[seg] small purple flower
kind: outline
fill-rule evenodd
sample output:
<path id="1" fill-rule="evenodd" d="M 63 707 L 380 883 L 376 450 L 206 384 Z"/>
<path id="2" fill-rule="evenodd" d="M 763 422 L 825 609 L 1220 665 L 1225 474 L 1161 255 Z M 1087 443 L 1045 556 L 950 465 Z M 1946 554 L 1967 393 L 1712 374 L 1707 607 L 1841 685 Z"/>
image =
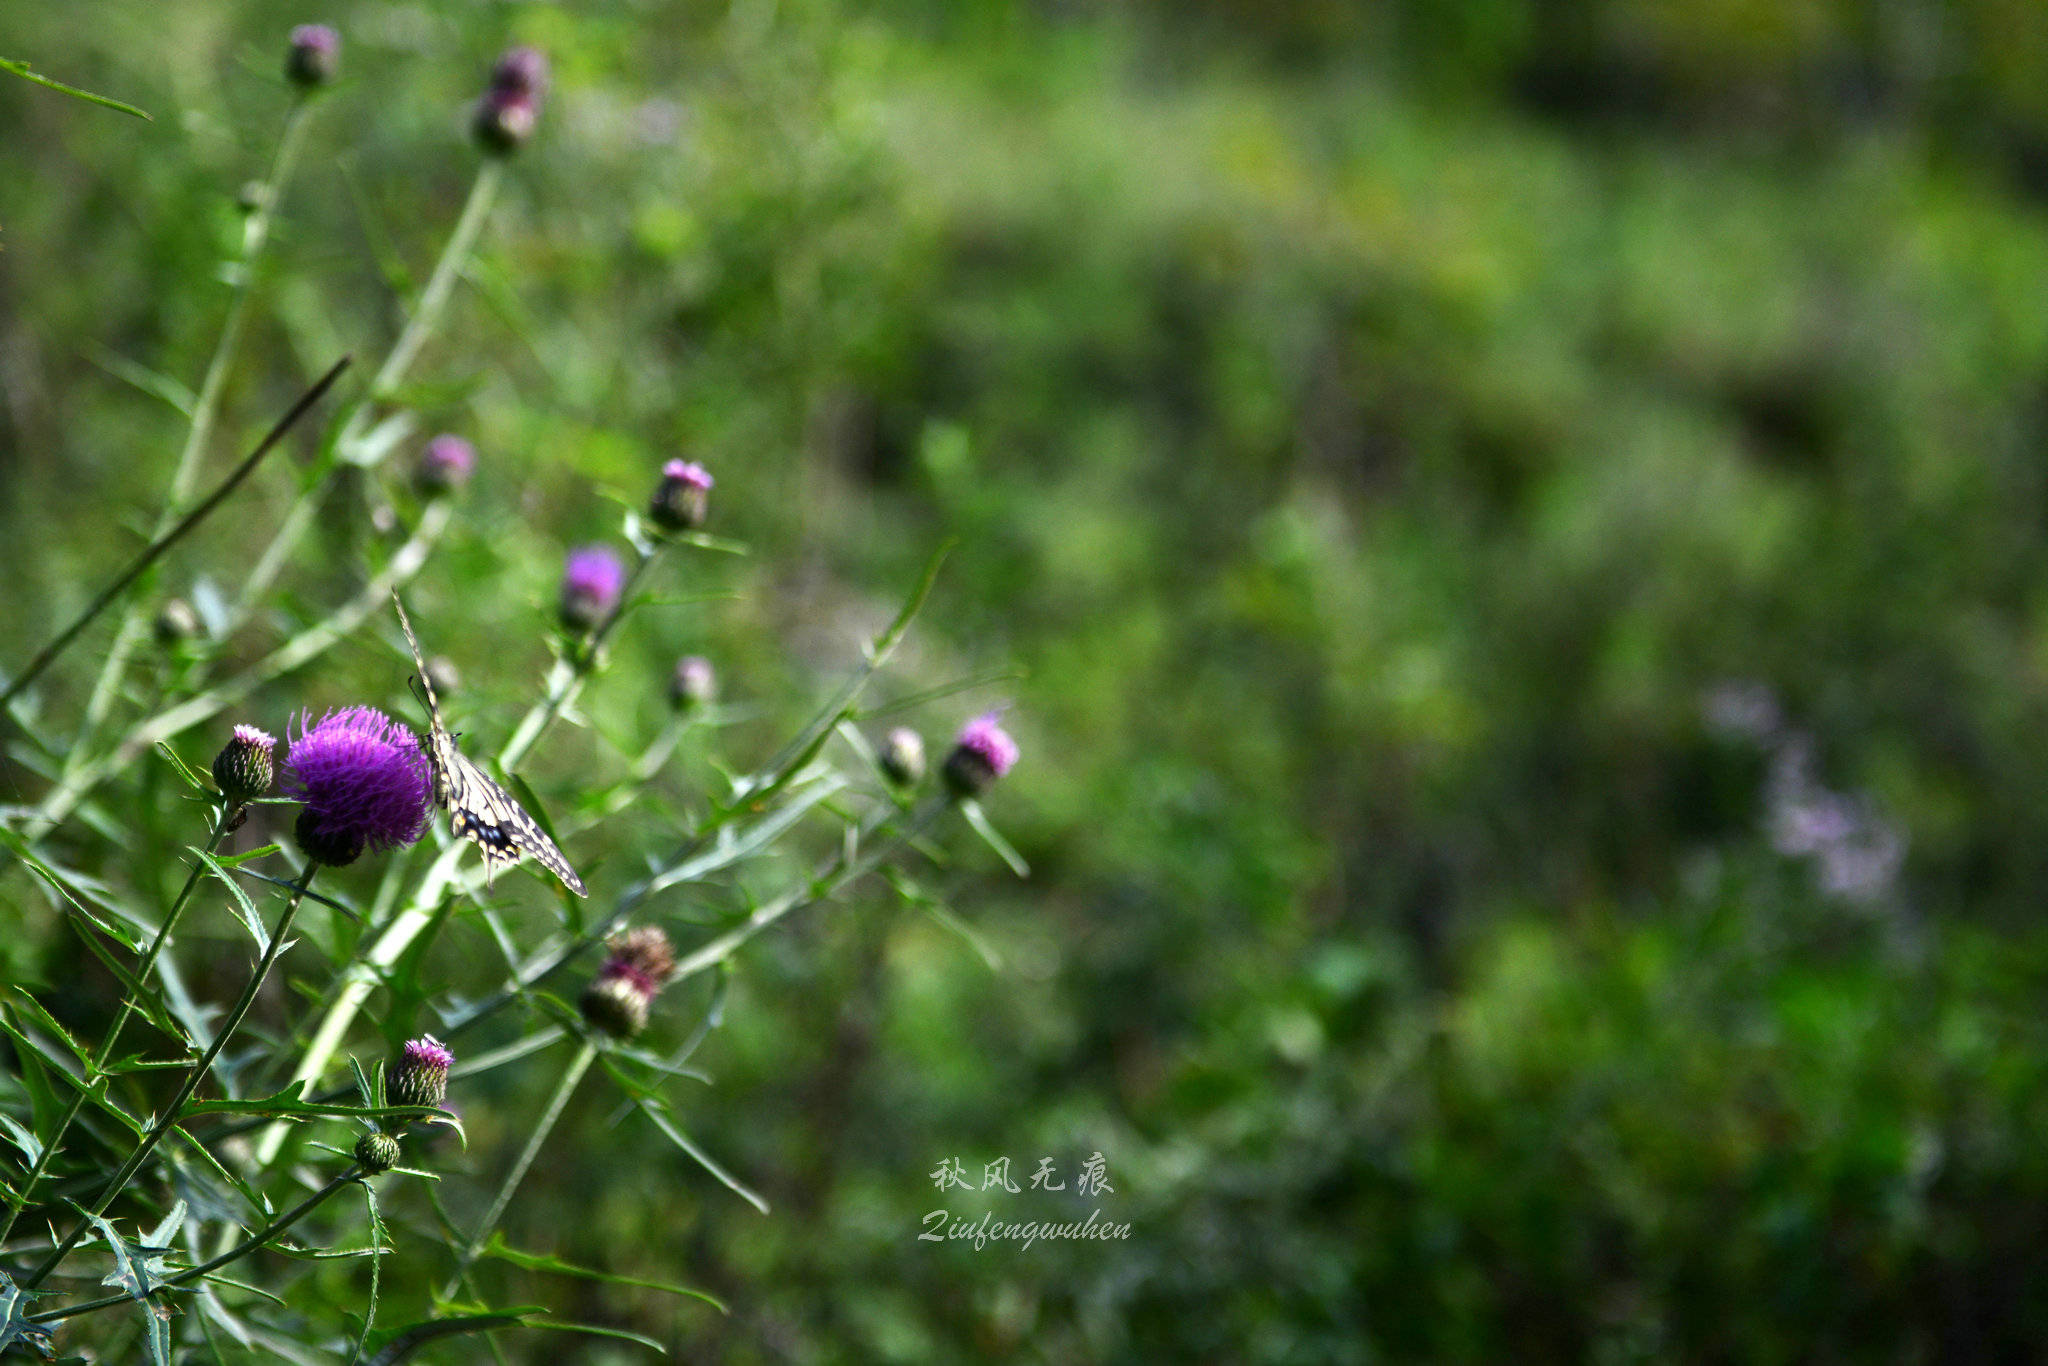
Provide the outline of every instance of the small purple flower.
<path id="1" fill-rule="evenodd" d="M 717 692 L 716 672 L 710 661 L 700 656 L 687 656 L 677 662 L 670 681 L 669 696 L 672 707 L 678 711 L 688 711 L 707 704 L 715 699 Z"/>
<path id="2" fill-rule="evenodd" d="M 338 866 L 354 860 L 366 846 L 380 850 L 415 842 L 425 830 L 428 817 L 429 774 L 427 761 L 415 733 L 372 708 L 357 707 L 327 714 L 309 728 L 303 713 L 287 761 L 282 791 L 306 805 L 298 824 L 301 847 L 318 861 Z"/>
<path id="3" fill-rule="evenodd" d="M 287 79 L 302 88 L 311 89 L 331 83 L 338 72 L 340 37 L 334 29 L 325 25 L 309 24 L 295 27 L 290 35 L 286 69 Z"/>
<path id="4" fill-rule="evenodd" d="M 231 806 L 241 806 L 268 791 L 274 779 L 274 759 L 275 737 L 255 727 L 237 724 L 233 729 L 231 740 L 216 756 L 211 770 L 217 785 Z"/>
<path id="5" fill-rule="evenodd" d="M 708 496 L 715 480 L 701 464 L 675 459 L 664 465 L 661 479 L 650 501 L 649 518 L 662 530 L 674 532 L 692 530 L 702 526 L 708 515 Z"/>
<path id="6" fill-rule="evenodd" d="M 393 1104 L 440 1107 L 445 1101 L 449 1071 L 455 1060 L 452 1051 L 430 1034 L 407 1042 L 387 1071 L 388 1096 Z"/>
<path id="7" fill-rule="evenodd" d="M 601 544 L 577 548 L 568 555 L 561 585 L 561 618 L 570 631 L 581 634 L 592 630 L 609 616 L 618 604 L 625 580 L 624 566 L 615 552 Z"/>
<path id="8" fill-rule="evenodd" d="M 472 444 L 461 437 L 451 434 L 442 434 L 431 440 L 421 453 L 414 475 L 415 486 L 423 495 L 432 496 L 457 490 L 467 483 L 476 466 L 476 453 Z"/>
<path id="9" fill-rule="evenodd" d="M 588 1024 L 617 1039 L 632 1038 L 646 1025 L 653 999 L 675 972 L 675 955 L 666 934 L 657 927 L 638 927 L 608 940 L 610 955 L 581 998 L 580 1008 Z"/>
<path id="10" fill-rule="evenodd" d="M 1019 757 L 1018 745 L 999 725 L 999 712 L 990 711 L 966 724 L 947 759 L 943 771 L 948 787 L 957 798 L 976 797 L 1009 771 Z"/>
<path id="11" fill-rule="evenodd" d="M 472 131 L 484 150 L 495 155 L 507 155 L 529 140 L 537 126 L 539 112 L 548 84 L 548 64 L 544 55 L 532 47 L 518 47 L 505 53 L 494 67 L 488 89 L 475 108 Z"/>

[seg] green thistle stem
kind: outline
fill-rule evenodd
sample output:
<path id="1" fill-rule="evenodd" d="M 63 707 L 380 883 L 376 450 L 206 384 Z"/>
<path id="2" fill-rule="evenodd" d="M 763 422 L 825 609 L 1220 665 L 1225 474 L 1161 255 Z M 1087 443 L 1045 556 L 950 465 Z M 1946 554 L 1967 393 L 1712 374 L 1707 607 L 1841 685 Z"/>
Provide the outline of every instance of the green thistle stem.
<path id="1" fill-rule="evenodd" d="M 275 207 L 293 172 L 308 123 L 308 104 L 302 93 L 292 104 L 266 174 L 260 203 L 246 220 L 229 309 L 189 416 L 186 437 L 175 464 L 165 503 L 151 536 L 161 538 L 190 498 L 204 452 L 212 436 L 222 390 L 236 354 L 248 316 L 258 264 L 268 241 Z M 130 654 L 143 636 L 144 614 L 141 604 L 128 605 L 89 698 L 82 726 L 70 752 L 81 755 L 111 708 Z"/>
<path id="2" fill-rule="evenodd" d="M 50 792 L 31 819 L 29 830 L 38 836 L 65 819 L 100 782 L 127 767 L 154 746 L 242 701 L 260 686 L 309 662 L 351 633 L 388 599 L 392 588 L 412 580 L 449 524 L 453 510 L 444 499 L 428 505 L 411 537 L 353 599 L 237 675 L 136 724 L 111 751 L 83 765 Z"/>
<path id="3" fill-rule="evenodd" d="M 38 1285 L 67 1256 L 91 1225 L 91 1219 L 100 1216 L 146 1161 L 161 1141 L 177 1124 L 185 1106 L 247 1014 L 270 971 L 288 943 L 288 935 L 303 900 L 303 896 L 319 865 L 309 861 L 301 877 L 292 885 L 291 894 L 270 941 L 246 985 L 205 1053 L 189 1070 L 176 1095 L 121 1168 L 105 1182 L 90 1212 L 21 1283 L 29 1288 Z"/>
<path id="4" fill-rule="evenodd" d="M 492 1204 L 473 1232 L 459 1257 L 455 1275 L 441 1293 L 443 1299 L 452 1298 L 503 1216 L 511 1200 L 559 1118 L 570 1096 L 596 1058 L 598 1044 L 586 1038 L 565 1070 L 544 1112 L 515 1163 L 502 1182 Z"/>
<path id="5" fill-rule="evenodd" d="M 502 176 L 502 162 L 490 158 L 480 168 L 460 216 L 411 315 L 373 379 L 362 402 L 349 414 L 332 446 L 340 462 L 367 465 L 375 462 L 365 457 L 363 443 L 370 430 L 370 413 L 399 387 L 420 350 L 435 329 L 486 220 Z M 327 478 L 331 476 L 337 462 L 325 460 L 287 514 L 248 576 L 229 615 L 232 625 L 244 622 L 283 569 L 314 518 Z"/>

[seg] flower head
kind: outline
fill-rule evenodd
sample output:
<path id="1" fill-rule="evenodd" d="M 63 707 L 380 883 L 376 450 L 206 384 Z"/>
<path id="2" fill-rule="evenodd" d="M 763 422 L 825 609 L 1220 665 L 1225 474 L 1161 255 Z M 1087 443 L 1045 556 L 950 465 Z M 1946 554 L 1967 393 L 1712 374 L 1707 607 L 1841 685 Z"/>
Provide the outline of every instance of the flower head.
<path id="1" fill-rule="evenodd" d="M 231 740 L 216 756 L 212 769 L 215 782 L 230 804 L 240 807 L 269 789 L 274 778 L 274 737 L 256 727 L 238 724 L 233 728 Z"/>
<path id="2" fill-rule="evenodd" d="M 202 625 L 194 609 L 182 598 L 173 597 L 163 602 L 151 626 L 159 644 L 170 646 L 192 639 L 200 633 Z"/>
<path id="3" fill-rule="evenodd" d="M 291 32 L 285 71 L 288 80 L 307 90 L 331 83 L 338 72 L 340 37 L 334 29 L 325 25 L 309 24 L 295 27 Z"/>
<path id="4" fill-rule="evenodd" d="M 432 439 L 423 450 L 414 471 L 415 488 L 428 497 L 458 490 L 467 483 L 476 466 L 476 453 L 472 444 L 461 437 L 451 434 L 442 434 Z"/>
<path id="5" fill-rule="evenodd" d="M 387 1071 L 388 1098 L 395 1104 L 440 1107 L 445 1100 L 449 1070 L 454 1062 L 453 1052 L 431 1035 L 424 1035 L 406 1043 Z"/>
<path id="6" fill-rule="evenodd" d="M 400 1146 L 396 1137 L 383 1132 L 372 1132 L 361 1135 L 354 1148 L 354 1155 L 357 1162 L 367 1173 L 379 1173 L 388 1170 L 397 1163 L 400 1156 Z"/>
<path id="7" fill-rule="evenodd" d="M 507 155 L 529 140 L 537 126 L 539 110 L 548 86 L 548 63 L 544 55 L 532 47 L 518 47 L 504 54 L 493 69 L 488 89 L 475 108 L 472 131 L 483 149 L 495 155 Z"/>
<path id="8" fill-rule="evenodd" d="M 715 669 L 708 659 L 698 656 L 688 656 L 678 660 L 670 680 L 669 696 L 672 707 L 678 711 L 688 711 L 707 704 L 715 699 L 717 692 L 717 679 Z"/>
<path id="9" fill-rule="evenodd" d="M 357 707 L 327 714 L 309 728 L 303 713 L 288 756 L 282 790 L 306 805 L 296 828 L 302 847 L 311 858 L 338 866 L 352 861 L 366 847 L 381 849 L 414 843 L 425 829 L 428 817 L 429 774 L 427 760 L 414 733 L 373 708 Z"/>
<path id="10" fill-rule="evenodd" d="M 702 526 L 708 515 L 708 496 L 715 480 L 701 464 L 675 459 L 664 465 L 660 481 L 650 500 L 649 516 L 657 527 L 670 532 L 692 530 Z"/>
<path id="11" fill-rule="evenodd" d="M 606 546 L 594 545 L 573 550 L 567 557 L 561 587 L 561 617 L 565 626 L 577 633 L 590 631 L 605 620 L 616 607 L 624 585 L 625 570 L 617 554 Z"/>
<path id="12" fill-rule="evenodd" d="M 946 761 L 943 772 L 948 786 L 956 797 L 968 798 L 977 796 L 1009 771 L 1019 757 L 1019 750 L 1014 740 L 999 726 L 999 713 L 992 711 L 970 721 L 962 730 Z"/>
<path id="13" fill-rule="evenodd" d="M 608 940 L 610 955 L 579 1001 L 584 1018 L 590 1025 L 617 1039 L 630 1038 L 646 1025 L 653 996 L 672 978 L 676 966 L 673 950 L 665 933 L 657 927 L 639 927 Z"/>
<path id="14" fill-rule="evenodd" d="M 885 777 L 894 785 L 906 788 L 915 786 L 924 776 L 926 769 L 926 755 L 922 738 L 916 731 L 906 727 L 895 727 L 887 733 L 877 754 L 878 763 Z"/>

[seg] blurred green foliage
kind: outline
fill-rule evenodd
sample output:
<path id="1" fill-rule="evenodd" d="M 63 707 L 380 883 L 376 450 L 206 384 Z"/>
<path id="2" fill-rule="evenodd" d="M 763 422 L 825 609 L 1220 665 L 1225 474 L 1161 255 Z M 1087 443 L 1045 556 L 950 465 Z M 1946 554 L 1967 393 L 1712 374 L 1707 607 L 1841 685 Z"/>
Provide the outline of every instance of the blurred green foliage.
<path id="1" fill-rule="evenodd" d="M 474 604 L 470 631 L 438 634 L 486 699 L 526 686 L 561 545 L 597 534 L 661 458 L 686 450 L 717 470 L 720 527 L 759 551 L 596 690 L 597 716 L 652 708 L 675 650 L 711 653 L 770 741 L 824 688 L 945 535 L 961 538 L 898 686 L 907 691 L 1014 664 L 1021 766 L 992 801 L 1035 870 L 1013 889 L 980 862 L 943 872 L 1001 971 L 928 922 L 843 912 L 758 945 L 736 977 L 692 1133 L 769 1196 L 763 1219 L 649 1138 L 616 1170 L 560 1159 L 523 1194 L 512 1231 L 558 1229 L 562 1256 L 707 1285 L 732 1315 L 597 1292 L 572 1311 L 665 1336 L 690 1360 L 2019 1360 L 2044 1341 L 2048 940 L 2036 921 L 2048 830 L 2048 311 L 2047 10 L 2013 0 L 1339 5 L 739 1 L 729 6 L 106 5 L 89 21 L 11 0 L 1 27 L 41 72 L 149 108 L 147 127 L 14 81 L 0 86 L 12 184 L 0 203 L 0 535 L 10 547 L 0 639 L 33 640 L 96 584 L 109 524 L 144 525 L 174 449 L 172 414 L 108 373 L 116 356 L 195 383 L 221 306 L 206 290 L 284 96 L 271 72 L 289 21 L 337 23 L 346 70 L 284 218 L 275 283 L 229 411 L 255 426 L 336 353 L 393 330 L 390 286 L 415 286 L 469 173 L 458 111 L 504 42 L 547 48 L 558 90 L 417 394 L 485 453 L 438 605 Z M 1767 680 L 1837 786 L 1866 792 L 1911 839 L 1899 884 L 1872 907 L 1832 900 L 1762 838 L 1764 765 L 1702 724 L 1701 694 L 1729 677 Z M 939 1161 L 1106 1155 L 1128 1242 L 985 1248 L 915 1242 Z M 259 541 L 290 491 L 275 478 L 182 556 L 201 567 Z M 1056 1218 L 1043 1195 L 996 1208 Z"/>

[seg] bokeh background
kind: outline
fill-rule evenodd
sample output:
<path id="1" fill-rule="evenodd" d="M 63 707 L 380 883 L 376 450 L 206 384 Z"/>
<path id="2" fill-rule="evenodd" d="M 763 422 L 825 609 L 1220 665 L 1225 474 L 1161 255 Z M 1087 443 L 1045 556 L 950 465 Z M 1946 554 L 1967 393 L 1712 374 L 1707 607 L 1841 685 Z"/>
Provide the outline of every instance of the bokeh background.
<path id="1" fill-rule="evenodd" d="M 735 0 L 730 4 L 159 3 L 65 7 L 0 0 L 6 56 L 153 111 L 151 124 L 0 80 L 0 639 L 32 642 L 100 580 L 110 528 L 149 522 L 181 429 L 125 363 L 198 382 L 225 303 L 215 279 L 288 98 L 276 72 L 290 23 L 340 28 L 346 74 L 315 127 L 228 409 L 230 433 L 255 431 L 336 354 L 388 340 L 474 173 L 461 112 L 507 43 L 545 48 L 557 83 L 410 398 L 485 453 L 459 535 L 413 595 L 433 648 L 464 666 L 475 732 L 531 695 L 562 547 L 609 534 L 662 459 L 687 452 L 717 472 L 717 529 L 754 550 L 702 568 L 705 603 L 652 618 L 592 695 L 594 715 L 651 725 L 676 651 L 712 655 L 738 708 L 720 743 L 757 762 L 825 695 L 943 539 L 959 539 L 891 689 L 1016 674 L 914 713 L 936 747 L 971 707 L 1006 698 L 1025 758 L 988 807 L 1034 869 L 1021 883 L 970 839 L 913 873 L 986 939 L 999 970 L 931 919 L 870 896 L 758 943 L 742 961 L 687 1112 L 696 1137 L 771 1201 L 764 1218 L 597 1101 L 571 1120 L 509 1222 L 515 1240 L 712 1289 L 732 1312 L 557 1281 L 522 1293 L 664 1338 L 687 1360 L 2027 1361 L 2048 1348 L 2048 936 L 2040 921 L 2048 838 L 2048 9 L 2018 0 L 1407 0 L 1403 1 Z M 930 1208 L 1054 1217 L 1050 1196 L 937 1195 L 934 1166 L 1104 1155 L 1127 1241 L 995 1247 L 915 1241 Z M 181 553 L 165 586 L 230 575 L 290 499 L 274 470 Z M 366 644 L 278 696 L 323 705 L 392 665 Z M 357 572 L 341 528 L 291 582 L 314 599 Z M 532 1106 L 550 1077 L 478 1100 L 473 1125 Z M 5 949 L 13 972 L 54 976 L 47 929 Z M 546 747 L 557 788 L 588 758 L 572 738 Z M 508 1337 L 513 1356 L 607 1350 Z"/>

